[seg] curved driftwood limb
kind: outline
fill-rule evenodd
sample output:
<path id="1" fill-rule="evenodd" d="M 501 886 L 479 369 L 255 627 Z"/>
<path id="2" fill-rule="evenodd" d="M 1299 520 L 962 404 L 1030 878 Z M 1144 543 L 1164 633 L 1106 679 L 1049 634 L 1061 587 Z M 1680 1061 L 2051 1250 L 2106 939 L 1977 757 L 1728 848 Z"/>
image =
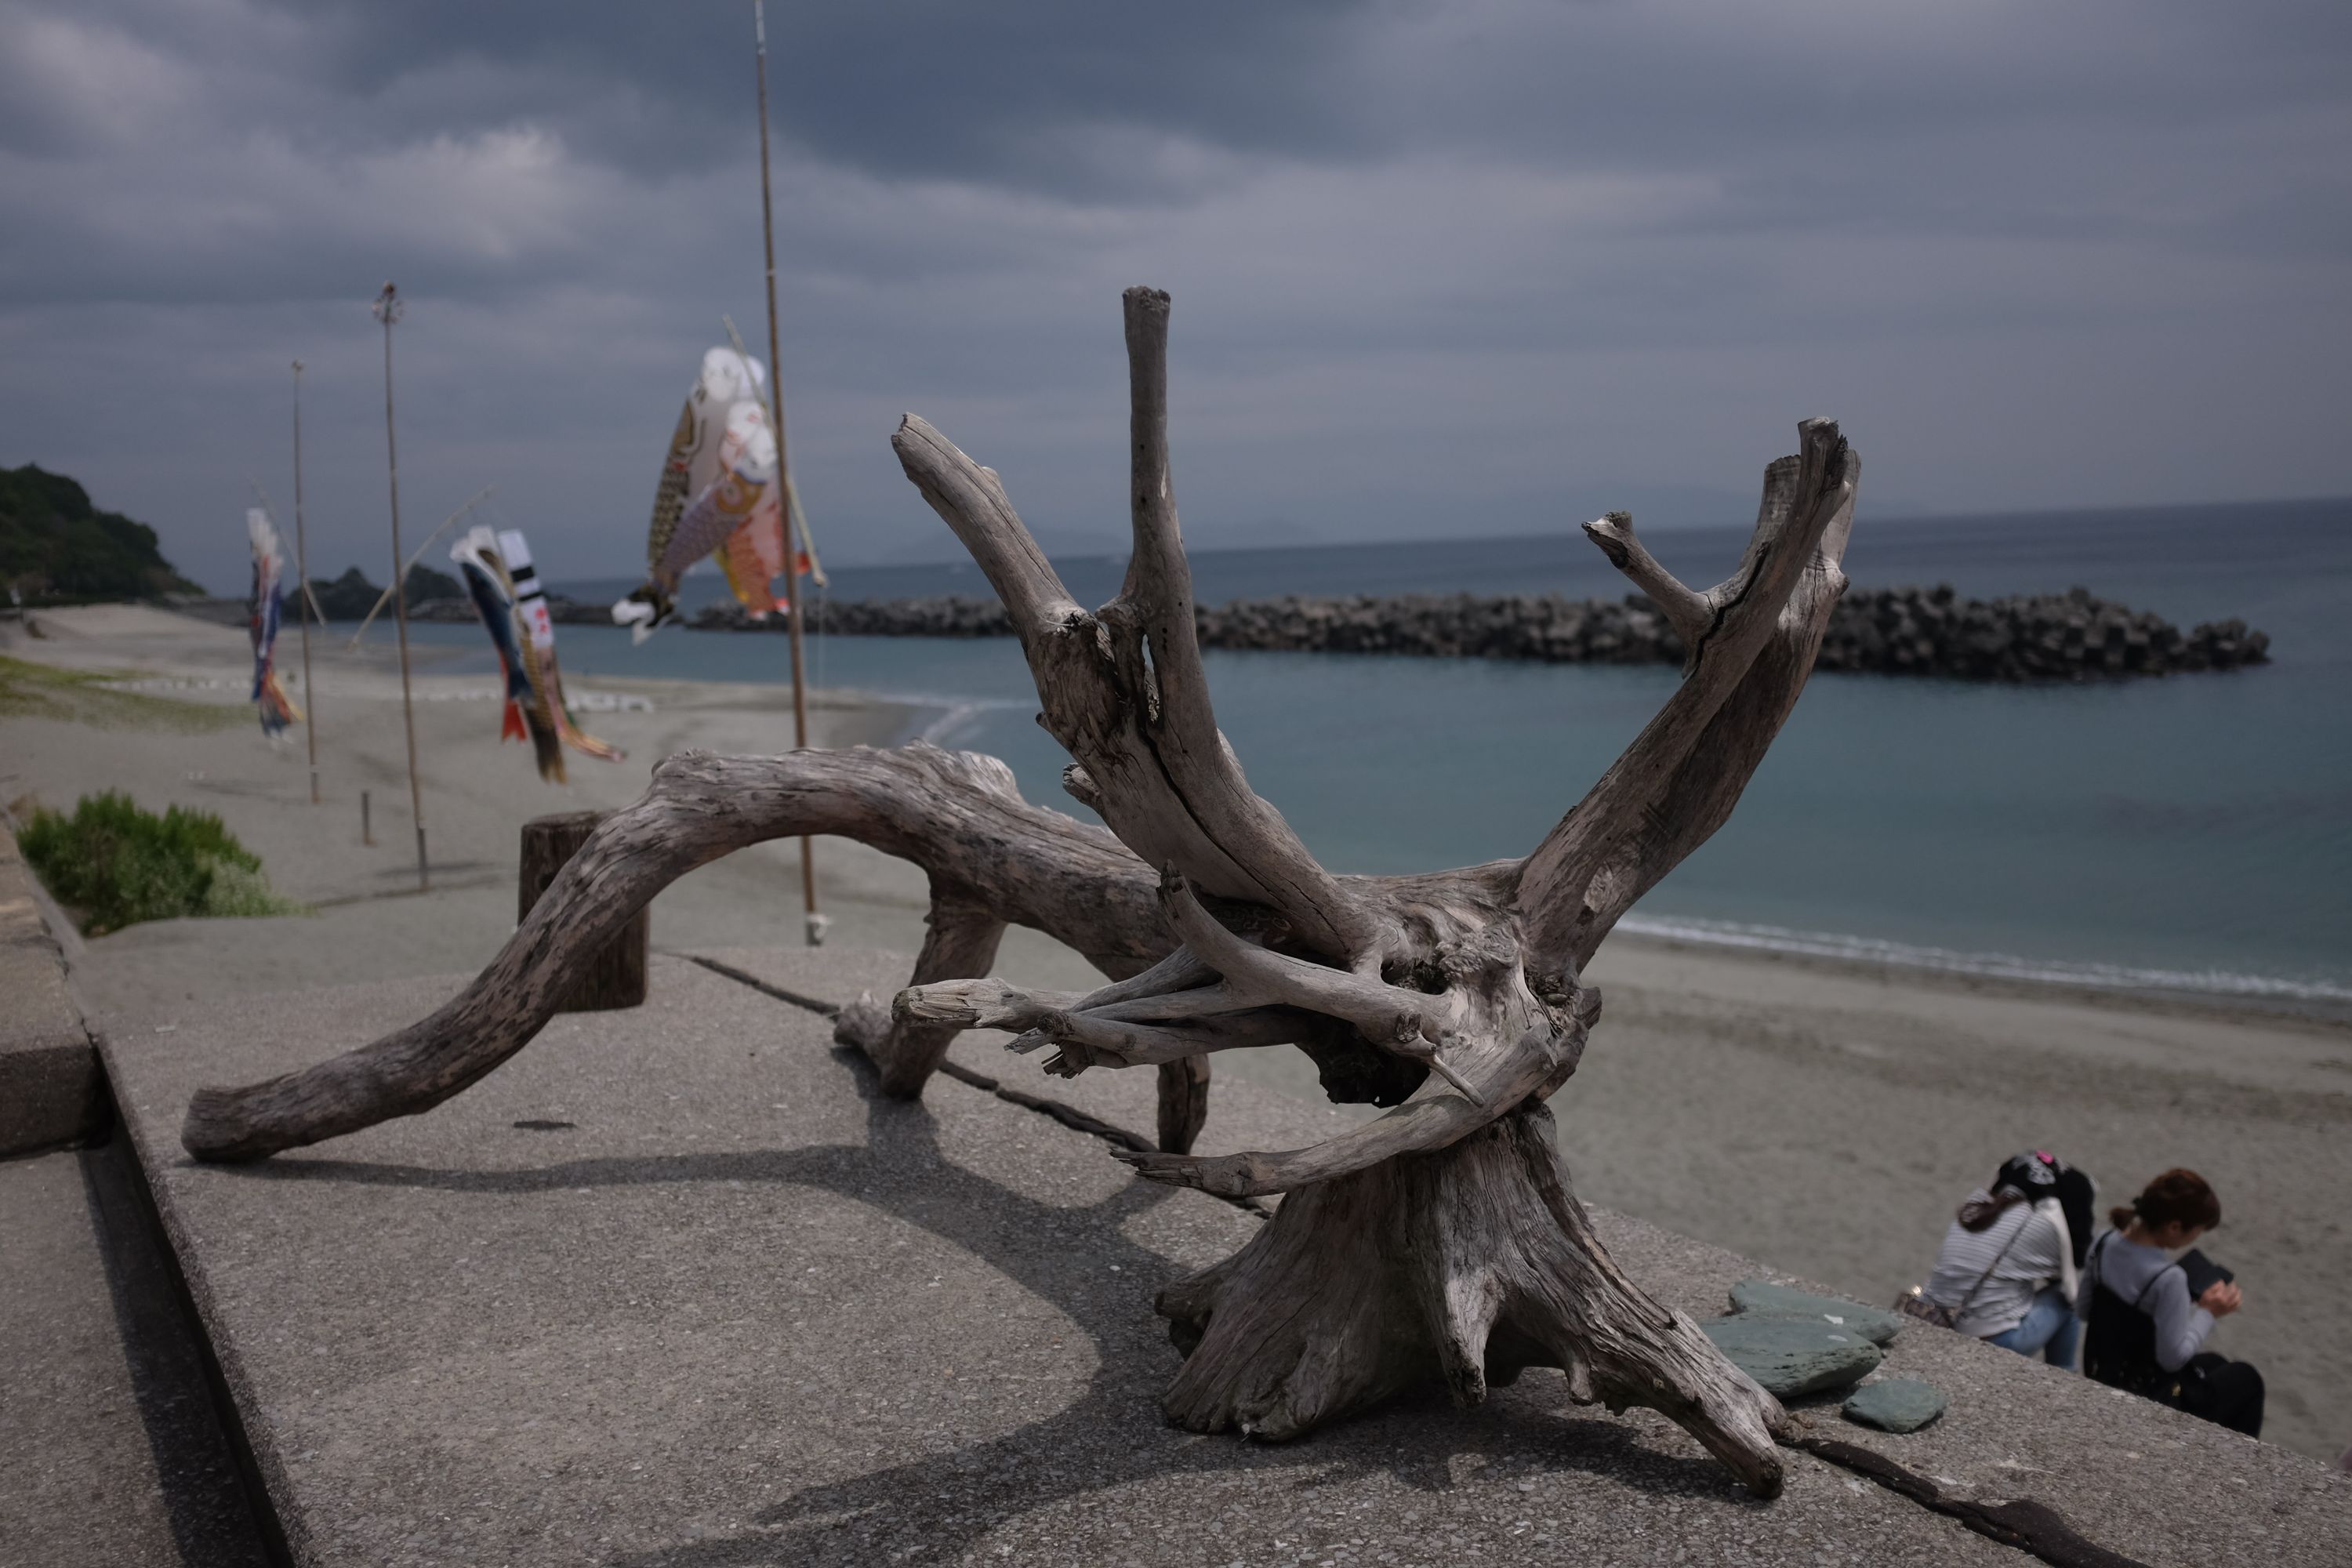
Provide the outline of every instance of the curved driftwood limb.
<path id="1" fill-rule="evenodd" d="M 1612 563 L 1657 605 L 1686 647 L 1695 647 L 1711 630 L 1716 608 L 1707 596 L 1685 586 L 1653 557 L 1635 535 L 1630 512 L 1613 511 L 1583 525 L 1583 531 L 1601 549 Z"/>
<path id="2" fill-rule="evenodd" d="M 1454 1017 L 1444 1000 L 1385 983 L 1381 979 L 1291 956 L 1245 942 L 1223 926 L 1202 907 L 1172 867 L 1162 873 L 1160 896 L 1170 926 L 1185 949 L 1218 973 L 1223 984 L 1216 990 L 1242 1005 L 1290 1005 L 1319 1012 L 1350 1024 L 1370 1042 L 1390 1049 L 1438 1039 Z"/>
<path id="3" fill-rule="evenodd" d="M 894 1099 L 917 1099 L 964 1026 L 956 1022 L 903 1023 L 866 997 L 847 1007 L 836 1020 L 835 1040 L 857 1045 L 877 1067 L 881 1091 Z M 1007 925 L 975 893 L 934 879 L 925 938 L 909 983 L 916 985 L 988 973 Z"/>
<path id="4" fill-rule="evenodd" d="M 1518 896 L 1531 956 L 1547 969 L 1578 973 L 1625 910 L 1725 821 L 1801 691 L 1844 579 L 1839 568 L 1851 524 L 1860 464 L 1832 421 L 1817 419 L 1801 425 L 1801 452 L 1769 467 L 1758 522 L 1739 571 L 1705 596 L 1713 609 L 1709 627 L 1694 641 L 1684 682 L 1632 744 L 1522 865 Z"/>
<path id="5" fill-rule="evenodd" d="M 344 1055 L 251 1087 L 200 1089 L 190 1103 L 182 1141 L 198 1159 L 248 1160 L 432 1108 L 494 1069 L 544 1026 L 583 956 L 597 950 L 660 889 L 698 865 L 755 842 L 813 834 L 849 837 L 919 864 L 952 888 L 988 886 L 992 918 L 1037 927 L 1098 960 L 1150 963 L 1169 949 L 1151 872 L 1098 829 L 1022 801 L 1001 761 L 919 744 L 901 749 L 804 752 L 772 758 L 722 758 L 688 751 L 663 761 L 645 797 L 608 817 L 566 866 L 490 965 L 456 998 L 420 1022 Z M 978 928 L 965 923 L 948 945 L 971 951 Z"/>
<path id="6" fill-rule="evenodd" d="M 1286 1152 L 1246 1152 L 1214 1157 L 1118 1151 L 1112 1154 L 1147 1179 L 1228 1197 L 1260 1196 L 1297 1190 L 1373 1168 L 1399 1157 L 1429 1153 L 1447 1148 L 1492 1123 L 1510 1110 L 1549 1095 L 1574 1073 L 1599 1007 L 1598 992 L 1582 992 L 1561 1028 L 1551 1018 L 1530 1025 L 1507 1052 L 1494 1052 L 1491 1068 L 1475 1077 L 1475 1097 L 1449 1092 L 1433 1079 L 1398 1108 L 1321 1143 Z"/>
<path id="7" fill-rule="evenodd" d="M 1209 1058 L 1196 1055 L 1158 1066 L 1156 1133 L 1160 1152 L 1179 1155 L 1189 1152 L 1207 1120 L 1211 1071 Z"/>
<path id="8" fill-rule="evenodd" d="M 935 889 L 930 932 L 908 987 L 886 1004 L 867 992 L 843 1008 L 836 1019 L 835 1040 L 860 1047 L 882 1068 L 882 1089 L 903 1098 L 915 1098 L 958 1034 L 971 1026 L 1028 1032 L 1008 1047 L 1024 1052 L 1050 1044 L 1072 1047 L 1086 1040 L 1097 1048 L 1066 1051 L 1048 1068 L 1072 1076 L 1086 1066 L 1157 1065 L 1159 1150 L 1178 1154 L 1189 1152 L 1205 1121 L 1211 1071 L 1207 1056 L 1174 1053 L 1280 1044 L 1297 1030 L 1293 1024 L 1258 1016 L 1218 1019 L 1214 1029 L 1180 1037 L 1161 1035 L 1146 1049 L 1142 1041 L 1129 1037 L 1125 1053 L 1105 1050 L 1109 1036 L 1051 1031 L 1053 1022 L 1098 996 L 1114 999 L 1088 1017 L 1111 1022 L 1128 1022 L 1127 1008 L 1140 1021 L 1192 1014 L 1157 1007 L 1150 1000 L 1121 1001 L 1162 982 L 1202 979 L 1208 973 L 1181 951 L 1156 966 L 1098 959 L 1106 969 L 1139 968 L 1139 973 L 1088 994 L 1033 992 L 1001 980 L 980 978 L 992 963 L 997 936 L 989 934 L 981 949 L 980 924 L 989 919 Z M 961 940 L 941 921 L 943 910 L 975 934 Z"/>
<path id="9" fill-rule="evenodd" d="M 1154 865 L 1173 864 L 1210 892 L 1276 910 L 1307 947 L 1343 963 L 1382 954 L 1395 941 L 1374 910 L 1317 863 L 1276 810 L 1249 789 L 1238 761 L 1215 728 L 1193 626 L 1191 582 L 1174 509 L 1165 428 L 1167 294 L 1139 288 L 1125 295 L 1131 400 L 1131 497 L 1136 549 L 1121 595 L 1092 616 L 1073 604 L 993 477 L 925 423 L 908 415 L 893 443 L 909 477 L 974 556 L 1004 603 L 1040 692 L 1045 724 L 1076 761 L 1065 781 L 1139 856 Z"/>
<path id="10" fill-rule="evenodd" d="M 1008 1044 L 1007 1049 L 1023 1055 L 1053 1045 L 1060 1054 L 1045 1059 L 1045 1069 L 1056 1076 L 1074 1077 L 1089 1066 L 1115 1068 L 1163 1065 L 1231 1049 L 1261 1047 L 1289 1043 L 1307 1026 L 1307 1016 L 1288 1010 L 1266 1008 L 1168 1026 L 1103 1022 L 1086 1015 L 1056 1015 Z"/>
<path id="11" fill-rule="evenodd" d="M 1543 1106 L 1532 1103 L 1442 1152 L 1398 1158 L 1294 1192 L 1255 1238 L 1230 1259 L 1161 1291 L 1156 1304 L 1188 1358 L 1163 1405 L 1171 1421 L 1191 1430 L 1287 1439 L 1432 1379 L 1443 1379 L 1460 1404 L 1474 1404 L 1530 1366 L 1559 1366 L 1576 1402 L 1655 1407 L 1685 1428 L 1760 1497 L 1777 1494 L 1784 1473 L 1772 1436 L 1785 1417 L 1777 1402 L 1723 1358 L 1691 1320 L 1649 1299 L 1608 1258 L 1572 1192 Z"/>
<path id="12" fill-rule="evenodd" d="M 1181 805 L 1204 831 L 1248 872 L 1256 889 L 1244 895 L 1286 915 L 1305 945 L 1339 960 L 1381 953 L 1393 942 L 1370 909 L 1318 865 L 1276 808 L 1250 790 L 1239 761 L 1216 727 L 1198 640 L 1191 573 L 1179 526 L 1167 430 L 1167 350 L 1171 296 L 1156 289 L 1132 288 L 1122 298 L 1129 374 L 1131 556 L 1121 595 L 1102 613 L 1131 688 L 1141 688 L 1157 704 L 1145 714 L 1151 747 Z M 1150 654 L 1150 668 L 1140 670 L 1138 638 Z"/>

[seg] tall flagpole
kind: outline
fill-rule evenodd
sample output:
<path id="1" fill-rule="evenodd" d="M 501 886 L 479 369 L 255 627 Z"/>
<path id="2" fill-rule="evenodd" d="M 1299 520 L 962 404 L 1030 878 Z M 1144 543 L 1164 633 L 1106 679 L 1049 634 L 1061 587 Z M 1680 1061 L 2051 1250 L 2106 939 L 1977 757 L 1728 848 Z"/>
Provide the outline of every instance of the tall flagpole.
<path id="1" fill-rule="evenodd" d="M 396 451 L 394 419 L 392 329 L 403 315 L 403 304 L 393 283 L 387 281 L 373 307 L 373 313 L 383 324 L 387 442 L 395 614 L 402 685 L 407 761 L 416 843 L 419 890 L 429 890 L 429 873 L 414 724 L 404 589 L 404 559 L 400 541 Z"/>
<path id="2" fill-rule="evenodd" d="M 304 724 L 309 757 L 310 796 L 313 805 L 321 802 L 316 744 L 318 704 L 312 673 L 309 631 L 310 608 L 302 495 L 300 408 L 300 379 L 304 365 L 298 360 L 292 362 L 294 383 L 293 422 L 294 460 L 294 502 L 298 551 L 298 575 L 300 590 L 298 605 L 303 664 L 303 696 L 306 711 Z"/>
<path id="3" fill-rule="evenodd" d="M 778 498 L 783 514 L 790 654 L 793 678 L 794 749 L 806 749 L 808 743 L 798 542 L 793 531 L 782 400 L 767 105 L 767 57 L 764 25 L 764 0 L 754 0 L 763 238 L 765 247 L 771 420 L 776 443 Z M 800 839 L 805 941 L 810 947 L 822 944 L 827 920 L 818 910 L 812 839 L 804 836 Z"/>

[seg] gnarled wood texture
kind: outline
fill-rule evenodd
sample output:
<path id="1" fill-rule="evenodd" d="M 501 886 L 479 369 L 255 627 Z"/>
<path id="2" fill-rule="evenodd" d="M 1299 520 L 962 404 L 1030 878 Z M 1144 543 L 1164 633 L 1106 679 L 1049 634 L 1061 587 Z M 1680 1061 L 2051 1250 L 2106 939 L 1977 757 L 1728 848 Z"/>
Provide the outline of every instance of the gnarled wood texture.
<path id="1" fill-rule="evenodd" d="M 1636 1289 L 1606 1257 L 1569 1190 L 1543 1104 L 1574 1073 L 1601 1008 L 1581 968 L 1633 902 L 1723 823 L 1803 687 L 1838 593 L 1859 465 L 1832 421 L 1804 422 L 1799 453 L 1768 466 L 1756 530 L 1733 575 L 1701 593 L 1666 574 L 1617 512 L 1586 526 L 1596 545 L 1662 605 L 1692 650 L 1682 684 L 1637 738 L 1527 859 L 1409 877 L 1334 877 L 1249 784 L 1214 721 L 1196 636 L 1166 440 L 1166 294 L 1132 289 L 1124 299 L 1129 361 L 1132 558 L 1118 596 L 1093 613 L 1076 603 L 1019 519 L 999 478 L 910 415 L 892 443 L 908 476 L 986 573 L 1020 637 L 1049 729 L 1075 758 L 1064 783 L 1112 832 L 1021 802 L 1002 763 L 925 748 L 665 762 L 646 798 L 598 829 L 480 980 L 431 1018 L 346 1056 L 264 1085 L 198 1094 L 184 1138 L 200 1158 L 250 1158 L 436 1104 L 503 1060 L 545 1022 L 568 970 L 671 879 L 720 853 L 771 837 L 841 833 L 915 861 L 932 878 L 931 926 L 911 984 L 886 1008 L 871 997 L 844 1011 L 836 1032 L 873 1054 L 892 1093 L 915 1094 L 961 1027 L 1005 1027 L 1053 1073 L 1151 1065 L 1160 1083 L 1160 1152 L 1118 1153 L 1146 1178 L 1227 1195 L 1290 1194 L 1256 1242 L 1160 1300 L 1191 1358 L 1168 1399 L 1174 1420 L 1286 1437 L 1433 1376 L 1469 1401 L 1528 1364 L 1564 1367 L 1571 1397 L 1662 1409 L 1762 1495 L 1778 1489 L 1777 1406 L 1690 1325 Z M 1308 1150 L 1194 1156 L 1213 1052 L 1285 1043 L 1309 1053 L 1331 1094 L 1393 1109 Z M 1044 929 L 1092 958 L 1112 982 L 1086 994 L 1035 993 L 985 976 L 1005 922 Z"/>
<path id="2" fill-rule="evenodd" d="M 1156 1305 L 1188 1359 L 1164 1402 L 1169 1418 L 1186 1429 L 1288 1439 L 1440 1374 L 1458 1404 L 1475 1404 L 1532 1365 L 1562 1368 L 1573 1401 L 1655 1407 L 1686 1427 L 1757 1492 L 1777 1491 L 1782 1472 L 1771 1434 L 1782 1416 L 1776 1401 L 1740 1375 L 1724 1376 L 1720 1352 L 1687 1316 L 1662 1306 L 1633 1284 L 1604 1253 L 1571 1189 L 1543 1102 L 1535 1100 L 1439 1153 L 1404 1156 L 1294 1191 L 1258 1236 L 1230 1259 L 1162 1291 Z"/>

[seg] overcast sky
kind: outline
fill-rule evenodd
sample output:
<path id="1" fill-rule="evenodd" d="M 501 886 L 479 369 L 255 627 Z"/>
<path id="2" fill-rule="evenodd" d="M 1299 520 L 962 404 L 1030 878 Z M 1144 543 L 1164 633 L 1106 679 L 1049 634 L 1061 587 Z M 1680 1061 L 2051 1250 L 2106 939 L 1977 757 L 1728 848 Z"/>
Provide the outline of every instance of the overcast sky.
<path id="1" fill-rule="evenodd" d="M 1172 433 L 1186 532 L 1199 544 L 1560 530 L 1616 504 L 1654 526 L 1745 521 L 1759 474 L 1807 414 L 1837 415 L 1868 461 L 1862 503 L 1880 515 L 2352 493 L 2352 4 L 2170 0 L 1348 4 L 866 1 L 770 6 L 784 391 L 793 465 L 827 552 L 841 562 L 946 555 L 954 546 L 897 468 L 887 437 L 911 408 L 992 467 L 1049 546 L 1124 530 L 1120 288 L 1143 281 L 1173 290 Z M 39 461 L 161 531 L 168 555 L 216 589 L 242 591 L 249 479 L 290 511 L 289 360 L 306 361 L 306 488 L 314 572 L 386 568 L 381 338 L 366 306 L 388 277 L 411 301 L 396 340 L 404 523 L 413 539 L 485 483 L 554 578 L 635 572 L 657 470 L 683 391 L 727 312 L 764 353 L 751 5 L 245 0 L 0 2 L 0 465 Z"/>

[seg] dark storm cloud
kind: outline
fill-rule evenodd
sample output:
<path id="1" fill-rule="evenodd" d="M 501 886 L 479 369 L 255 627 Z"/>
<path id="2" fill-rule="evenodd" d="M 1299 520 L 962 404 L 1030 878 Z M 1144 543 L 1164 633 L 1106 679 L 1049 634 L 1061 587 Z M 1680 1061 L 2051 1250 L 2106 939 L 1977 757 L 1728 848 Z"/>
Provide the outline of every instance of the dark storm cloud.
<path id="1" fill-rule="evenodd" d="M 845 558 L 945 545 L 887 453 L 889 426 L 914 406 L 999 469 L 1041 528 L 1109 534 L 1122 489 L 1117 289 L 1148 279 L 1177 291 L 1177 429 L 1188 531 L 1214 542 L 1279 521 L 1339 537 L 1549 529 L 1626 500 L 1655 523 L 1735 516 L 1799 414 L 1840 412 L 1872 458 L 1871 503 L 1959 509 L 2352 490 L 2337 425 L 2352 319 L 2352 13 L 2339 4 L 1791 4 L 957 5 L 771 5 L 785 382 L 801 484 Z M 381 552 L 380 349 L 363 303 L 387 275 L 415 300 L 402 339 L 404 486 L 427 509 L 496 479 L 511 514 L 581 572 L 626 570 L 675 402 L 722 310 L 763 339 L 747 5 L 303 5 L 274 0 L 0 4 L 0 463 L 37 459 L 90 479 L 101 500 L 150 519 L 200 576 L 237 580 L 246 475 L 283 470 L 286 360 L 311 363 L 315 548 L 334 565 Z"/>

